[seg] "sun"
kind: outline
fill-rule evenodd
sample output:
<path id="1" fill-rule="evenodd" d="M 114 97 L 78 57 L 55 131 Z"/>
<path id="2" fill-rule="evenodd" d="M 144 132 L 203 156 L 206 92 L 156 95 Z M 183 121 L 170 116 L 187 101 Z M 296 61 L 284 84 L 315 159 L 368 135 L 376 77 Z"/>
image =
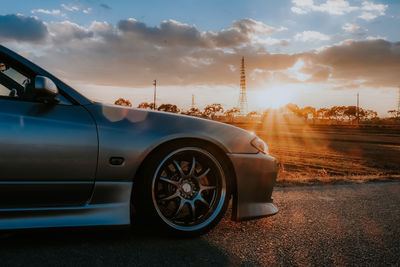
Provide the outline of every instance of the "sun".
<path id="1" fill-rule="evenodd" d="M 254 102 L 257 107 L 266 108 L 278 108 L 282 107 L 291 102 L 295 99 L 295 90 L 291 86 L 285 85 L 278 85 L 254 91 Z"/>

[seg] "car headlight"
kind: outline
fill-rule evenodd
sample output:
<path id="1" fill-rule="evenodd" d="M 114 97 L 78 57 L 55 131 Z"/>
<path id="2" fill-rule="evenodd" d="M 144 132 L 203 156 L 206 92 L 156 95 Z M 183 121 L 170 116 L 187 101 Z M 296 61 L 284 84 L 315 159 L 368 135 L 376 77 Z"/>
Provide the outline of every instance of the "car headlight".
<path id="1" fill-rule="evenodd" d="M 261 152 L 265 154 L 269 153 L 268 152 L 268 148 L 264 141 L 259 138 L 260 137 L 256 137 L 251 141 L 251 145 Z"/>

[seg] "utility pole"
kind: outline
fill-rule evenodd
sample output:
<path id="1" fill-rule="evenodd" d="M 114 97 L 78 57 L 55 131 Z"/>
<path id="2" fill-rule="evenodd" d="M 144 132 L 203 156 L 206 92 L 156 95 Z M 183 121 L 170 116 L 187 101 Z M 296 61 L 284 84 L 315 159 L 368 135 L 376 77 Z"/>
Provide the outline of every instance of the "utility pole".
<path id="1" fill-rule="evenodd" d="M 360 121 L 359 112 L 359 91 L 357 94 L 357 108 L 356 113 L 357 119 L 357 123 L 358 125 Z"/>
<path id="2" fill-rule="evenodd" d="M 398 93 L 398 98 L 397 113 L 397 117 L 400 117 L 400 86 L 399 84 Z"/>
<path id="3" fill-rule="evenodd" d="M 156 90 L 157 82 L 155 79 L 153 82 L 154 87 L 154 91 L 153 106 L 153 110 L 156 110 Z"/>
<path id="4" fill-rule="evenodd" d="M 240 75 L 240 88 L 239 103 L 240 115 L 247 115 L 248 109 L 247 97 L 246 92 L 246 79 L 245 70 L 244 57 L 242 57 Z"/>

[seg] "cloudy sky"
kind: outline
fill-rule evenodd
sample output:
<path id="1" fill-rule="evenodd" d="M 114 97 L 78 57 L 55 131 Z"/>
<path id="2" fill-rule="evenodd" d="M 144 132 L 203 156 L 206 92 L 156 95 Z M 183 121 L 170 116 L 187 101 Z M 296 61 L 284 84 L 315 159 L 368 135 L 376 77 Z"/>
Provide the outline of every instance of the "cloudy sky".
<path id="1" fill-rule="evenodd" d="M 192 93 L 198 107 L 217 102 L 229 108 L 237 105 L 239 93 L 239 70 L 241 57 L 245 56 L 249 110 L 260 110 L 267 107 L 278 107 L 290 102 L 303 106 L 310 105 L 317 107 L 339 105 L 354 105 L 359 91 L 361 107 L 377 110 L 380 115 L 386 115 L 386 111 L 395 108 L 397 103 L 397 92 L 400 80 L 400 1 L 328 0 L 245 0 L 113 1 L 82 0 L 78 1 L 27 1 L 15 0 L 2 2 L 0 17 L 0 43 L 16 51 L 46 68 L 91 98 L 111 103 L 120 96 L 129 99 L 135 104 L 152 99 L 152 80 L 158 79 L 158 103 L 174 103 L 184 108 L 190 107 Z"/>

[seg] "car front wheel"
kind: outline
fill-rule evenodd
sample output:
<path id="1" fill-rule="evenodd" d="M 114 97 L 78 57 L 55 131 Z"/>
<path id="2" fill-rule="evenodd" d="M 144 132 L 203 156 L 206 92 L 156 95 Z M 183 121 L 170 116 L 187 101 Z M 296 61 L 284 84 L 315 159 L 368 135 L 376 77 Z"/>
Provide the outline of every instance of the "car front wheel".
<path id="1" fill-rule="evenodd" d="M 189 146 L 185 147 L 176 147 L 162 150 L 152 156 L 147 169 L 149 175 L 145 175 L 134 191 L 142 198 L 135 200 L 139 202 L 138 209 L 140 212 L 139 216 L 143 215 L 150 219 L 155 223 L 168 231 L 184 235 L 195 235 L 203 233 L 211 229 L 222 217 L 226 211 L 230 195 L 230 184 L 226 174 L 224 164 L 219 161 L 216 151 L 208 150 L 194 146 Z"/>

